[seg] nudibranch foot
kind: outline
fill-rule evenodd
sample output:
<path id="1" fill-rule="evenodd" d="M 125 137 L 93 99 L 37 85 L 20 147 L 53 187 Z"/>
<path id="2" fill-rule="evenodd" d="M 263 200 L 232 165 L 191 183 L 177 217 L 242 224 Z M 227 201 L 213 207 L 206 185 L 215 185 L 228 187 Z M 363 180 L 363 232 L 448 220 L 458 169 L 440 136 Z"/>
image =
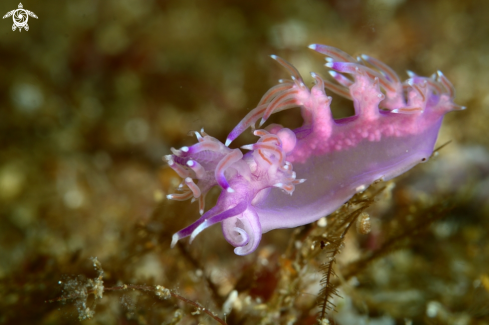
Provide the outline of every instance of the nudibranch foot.
<path id="1" fill-rule="evenodd" d="M 330 46 L 314 44 L 308 47 L 327 56 L 326 63 L 333 81 L 325 80 L 316 73 L 311 73 L 315 84 L 309 89 L 295 67 L 280 57 L 271 55 L 290 75 L 291 80 L 282 80 L 263 95 L 257 106 L 248 113 L 229 134 L 224 144 L 204 132 L 192 132 L 197 138 L 197 144 L 171 150 L 172 154 L 164 157 L 168 164 L 183 180 L 178 189 L 180 193 L 167 195 L 168 199 L 198 201 L 201 218 L 172 236 L 172 248 L 180 238 L 189 237 L 191 241 L 206 228 L 221 222 L 225 239 L 234 247 L 237 255 L 249 254 L 256 249 L 263 233 L 273 229 L 294 227 L 313 222 L 331 213 L 351 198 L 355 193 L 360 192 L 379 179 L 388 180 L 401 174 L 431 157 L 444 114 L 466 108 L 453 103 L 454 87 L 440 71 L 430 77 L 421 77 L 409 71 L 407 81 L 402 81 L 392 69 L 377 59 L 362 54 L 357 60 L 345 52 Z M 299 107 L 303 120 L 302 127 L 292 130 L 277 124 L 272 124 L 260 129 L 255 129 L 255 124 L 263 125 L 271 115 L 295 107 Z M 324 90 L 330 90 L 353 101 L 355 116 L 337 120 L 333 118 L 330 108 L 331 98 Z M 258 138 L 256 142 L 240 147 L 248 152 L 229 148 L 230 144 L 249 127 Z M 215 185 L 223 188 L 216 205 L 204 213 L 205 195 Z"/>

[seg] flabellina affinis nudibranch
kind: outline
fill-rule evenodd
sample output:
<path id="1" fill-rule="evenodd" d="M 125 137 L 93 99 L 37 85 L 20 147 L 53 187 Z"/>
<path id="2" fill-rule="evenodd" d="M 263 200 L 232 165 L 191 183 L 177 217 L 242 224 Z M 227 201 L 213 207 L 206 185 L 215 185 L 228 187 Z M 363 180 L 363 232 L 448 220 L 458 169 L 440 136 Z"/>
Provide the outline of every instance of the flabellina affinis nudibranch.
<path id="1" fill-rule="evenodd" d="M 173 235 L 172 248 L 179 239 L 190 236 L 190 242 L 203 230 L 217 223 L 221 223 L 224 236 L 239 256 L 254 252 L 260 242 L 262 234 L 274 229 L 295 227 L 310 223 L 333 212 L 354 195 L 379 179 L 390 180 L 431 157 L 444 114 L 450 111 L 465 109 L 453 103 L 454 87 L 440 71 L 431 77 L 422 77 L 410 72 L 407 80 L 402 82 L 394 71 L 381 61 L 365 55 L 355 59 L 343 51 L 329 46 L 314 44 L 308 47 L 327 56 L 326 66 L 336 83 L 325 80 L 315 73 L 310 73 L 316 84 L 309 90 L 295 66 L 272 54 L 273 59 L 283 66 L 291 76 L 291 80 L 282 80 L 268 91 L 259 102 L 228 135 L 225 144 L 203 132 L 195 132 L 198 142 L 192 146 L 175 149 L 164 158 L 183 180 L 179 187 L 180 193 L 167 195 L 168 200 L 198 200 L 201 218 Z M 258 120 L 261 128 L 271 114 L 299 106 L 303 119 L 303 126 L 293 130 L 274 124 L 255 130 Z M 327 96 L 325 89 L 352 100 L 355 111 L 355 116 L 334 120 L 330 109 L 331 97 Z M 249 127 L 258 138 L 257 142 L 238 149 L 228 148 L 232 141 Z M 216 184 L 223 188 L 216 205 L 204 213 L 205 194 Z"/>

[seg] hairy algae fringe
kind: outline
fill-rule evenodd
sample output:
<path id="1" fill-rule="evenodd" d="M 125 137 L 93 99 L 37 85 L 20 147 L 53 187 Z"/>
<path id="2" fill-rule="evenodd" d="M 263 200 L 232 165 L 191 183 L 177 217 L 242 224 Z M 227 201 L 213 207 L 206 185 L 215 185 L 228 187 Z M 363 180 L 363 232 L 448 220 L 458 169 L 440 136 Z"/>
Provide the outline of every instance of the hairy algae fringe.
<path id="1" fill-rule="evenodd" d="M 326 243 L 321 245 L 329 246 L 326 259 L 328 260 L 320 266 L 320 270 L 323 276 L 320 282 L 321 288 L 318 299 L 318 302 L 321 308 L 319 319 L 324 319 L 329 311 L 335 310 L 335 304 L 331 300 L 333 296 L 339 296 L 337 286 L 332 283 L 331 279 L 337 276 L 333 268 L 335 262 L 335 258 L 342 246 L 343 241 L 342 238 L 333 238 L 329 237 L 331 238 L 326 239 Z"/>
<path id="2" fill-rule="evenodd" d="M 419 236 L 424 234 L 434 222 L 438 221 L 445 217 L 449 211 L 453 209 L 453 204 L 447 203 L 451 200 L 444 200 L 427 207 L 415 206 L 417 211 L 413 214 L 405 214 L 396 216 L 390 223 L 383 232 L 389 235 L 382 244 L 381 247 L 372 253 L 365 254 L 358 260 L 348 265 L 346 269 L 342 272 L 344 279 L 347 280 L 360 273 L 372 262 L 389 254 L 400 249 L 410 247 Z"/>
<path id="3" fill-rule="evenodd" d="M 182 296 L 175 291 L 160 285 L 153 285 L 121 284 L 111 287 L 107 287 L 103 285 L 104 271 L 101 264 L 96 257 L 91 258 L 95 269 L 99 275 L 94 279 L 89 279 L 86 281 L 75 281 L 64 283 L 63 296 L 53 299 L 44 301 L 48 303 L 59 302 L 74 301 L 79 315 L 79 320 L 84 320 L 94 318 L 96 304 L 95 301 L 102 298 L 104 292 L 115 291 L 123 292 L 126 291 L 133 291 L 152 293 L 157 299 L 164 300 L 171 298 L 177 299 L 192 307 L 196 310 L 190 314 L 194 315 L 205 314 L 221 325 L 227 325 L 226 321 L 221 318 L 214 312 L 204 307 L 199 303 Z M 178 308 L 171 323 L 177 324 L 182 317 L 182 313 Z M 87 300 L 90 295 L 94 295 L 94 303 L 92 308 L 87 307 Z"/>
<path id="4" fill-rule="evenodd" d="M 335 306 L 332 300 L 334 296 L 339 296 L 337 289 L 339 285 L 338 281 L 333 282 L 333 279 L 337 277 L 333 267 L 336 262 L 336 257 L 340 252 L 344 244 L 345 235 L 358 218 L 375 200 L 376 196 L 380 194 L 386 187 L 385 183 L 378 189 L 380 181 L 376 181 L 367 191 L 355 194 L 351 199 L 329 217 L 328 226 L 325 228 L 326 232 L 319 236 L 313 237 L 313 241 L 320 242 L 321 248 L 326 254 L 326 260 L 320 267 L 322 274 L 322 278 L 320 281 L 321 289 L 317 300 L 320 310 L 318 318 L 320 324 L 326 318 L 329 312 L 335 310 Z"/>

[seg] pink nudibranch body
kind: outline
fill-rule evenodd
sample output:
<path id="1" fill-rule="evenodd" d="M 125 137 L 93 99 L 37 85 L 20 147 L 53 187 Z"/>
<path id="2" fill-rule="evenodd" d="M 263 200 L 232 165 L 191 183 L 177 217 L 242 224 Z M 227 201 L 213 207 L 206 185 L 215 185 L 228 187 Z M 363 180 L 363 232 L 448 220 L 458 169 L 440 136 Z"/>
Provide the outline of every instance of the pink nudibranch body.
<path id="1" fill-rule="evenodd" d="M 336 83 L 324 80 L 315 73 L 311 73 L 316 85 L 309 89 L 296 69 L 282 58 L 272 55 L 291 75 L 291 80 L 284 80 L 269 90 L 260 101 L 229 134 L 225 144 L 203 132 L 195 132 L 198 144 L 178 150 L 172 148 L 173 155 L 164 156 L 170 166 L 184 179 L 179 188 L 180 193 L 168 195 L 168 199 L 181 200 L 193 199 L 198 201 L 201 218 L 173 235 L 172 248 L 179 239 L 189 236 L 191 241 L 202 231 L 213 224 L 222 223 L 223 234 L 239 256 L 254 252 L 260 242 L 262 234 L 273 229 L 295 227 L 313 222 L 334 211 L 354 195 L 378 179 L 390 180 L 429 158 L 432 154 L 444 113 L 465 108 L 453 103 L 454 88 L 441 72 L 427 79 L 408 72 L 410 78 L 402 83 L 394 71 L 382 62 L 364 55 L 356 59 L 338 49 L 329 46 L 314 44 L 308 47 L 327 56 L 327 66 Z M 255 124 L 260 119 L 260 127 L 272 113 L 299 106 L 304 121 L 302 126 L 293 130 L 274 124 L 255 130 Z M 325 88 L 352 100 L 355 108 L 355 116 L 337 120 L 333 119 L 330 108 L 331 98 L 325 93 Z M 248 152 L 229 148 L 230 143 L 250 126 L 258 138 L 256 143 L 241 147 Z M 219 185 L 223 190 L 215 206 L 204 213 L 205 194 L 215 185 Z"/>

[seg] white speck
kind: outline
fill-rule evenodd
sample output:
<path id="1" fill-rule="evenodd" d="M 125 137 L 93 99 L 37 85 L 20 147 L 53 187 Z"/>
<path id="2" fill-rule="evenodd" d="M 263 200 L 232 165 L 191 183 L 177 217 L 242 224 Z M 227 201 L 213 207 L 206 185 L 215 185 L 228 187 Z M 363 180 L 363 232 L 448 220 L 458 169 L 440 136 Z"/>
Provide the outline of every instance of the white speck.
<path id="1" fill-rule="evenodd" d="M 430 301 L 427 305 L 426 309 L 426 313 L 428 317 L 432 318 L 436 317 L 440 309 L 440 303 L 439 303 L 435 301 Z"/>
<path id="2" fill-rule="evenodd" d="M 231 292 L 226 300 L 223 305 L 222 309 L 224 314 L 229 314 L 231 311 L 234 303 L 238 297 L 238 292 L 235 290 L 231 291 Z"/>
<path id="3" fill-rule="evenodd" d="M 362 192 L 366 189 L 366 186 L 365 185 L 361 185 L 357 187 L 356 190 L 357 193 Z"/>
<path id="4" fill-rule="evenodd" d="M 324 217 L 320 218 L 317 222 L 318 226 L 321 227 L 326 227 L 327 225 L 327 221 L 326 217 Z"/>
<path id="5" fill-rule="evenodd" d="M 190 149 L 186 146 L 185 146 L 181 148 L 181 151 L 186 152 L 190 151 L 188 150 Z"/>
<path id="6" fill-rule="evenodd" d="M 32 112 L 38 109 L 43 104 L 44 100 L 44 96 L 41 90 L 38 86 L 31 84 L 25 83 L 21 83 L 13 86 L 11 93 L 11 97 L 14 104 L 19 110 L 23 112 L 28 113 Z"/>
<path id="7" fill-rule="evenodd" d="M 82 206 L 84 201 L 84 196 L 82 192 L 77 188 L 76 187 L 69 190 L 64 194 L 63 199 L 64 202 L 67 207 L 72 209 L 76 209 Z"/>

